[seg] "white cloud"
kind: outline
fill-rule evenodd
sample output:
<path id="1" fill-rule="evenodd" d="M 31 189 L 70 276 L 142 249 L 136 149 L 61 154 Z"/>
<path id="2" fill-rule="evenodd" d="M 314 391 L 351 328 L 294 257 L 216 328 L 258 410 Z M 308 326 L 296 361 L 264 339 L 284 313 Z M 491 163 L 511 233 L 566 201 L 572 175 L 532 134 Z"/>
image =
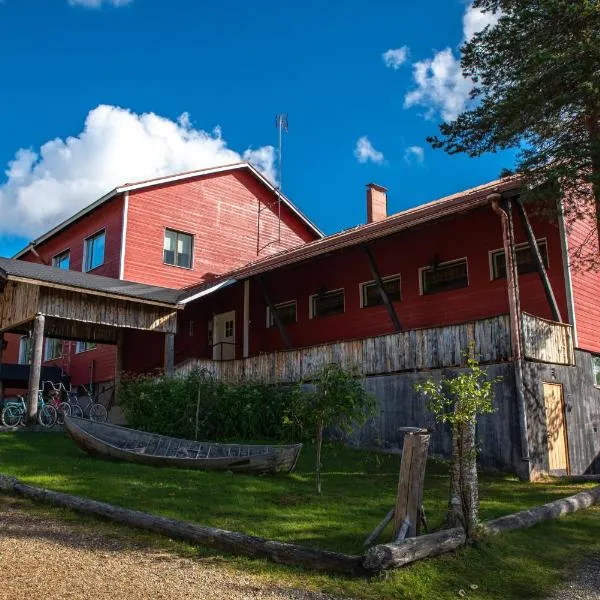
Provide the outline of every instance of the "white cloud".
<path id="1" fill-rule="evenodd" d="M 358 139 L 354 152 L 354 154 L 360 163 L 366 163 L 370 161 L 377 164 L 382 164 L 384 161 L 384 157 L 383 153 L 375 149 L 369 140 L 367 136 L 363 136 Z"/>
<path id="2" fill-rule="evenodd" d="M 459 58 L 450 47 L 436 53 L 432 58 L 413 63 L 413 79 L 416 87 L 405 95 L 404 107 L 423 106 L 427 109 L 425 113 L 425 118 L 432 118 L 439 113 L 444 121 L 452 121 L 466 108 L 469 101 L 469 93 L 473 84 L 470 80 L 463 77 Z M 463 35 L 461 42 L 469 41 L 476 33 L 489 25 L 493 27 L 498 22 L 499 14 L 483 13 L 469 4 L 466 9 L 462 19 Z"/>
<path id="3" fill-rule="evenodd" d="M 69 5 L 74 6 L 82 6 L 88 8 L 100 8 L 104 4 L 116 7 L 121 7 L 130 4 L 134 0 L 68 0 Z"/>
<path id="4" fill-rule="evenodd" d="M 421 165 L 424 161 L 424 148 L 419 146 L 410 146 L 405 150 L 404 157 L 405 162 L 409 164 L 416 163 Z"/>
<path id="5" fill-rule="evenodd" d="M 389 49 L 382 54 L 382 58 L 386 66 L 387 67 L 396 70 L 403 64 L 405 63 L 409 55 L 409 49 L 406 45 L 402 47 L 397 49 Z"/>
<path id="6" fill-rule="evenodd" d="M 194 129 L 186 112 L 176 122 L 152 113 L 138 114 L 118 107 L 101 105 L 88 113 L 82 132 L 75 137 L 53 139 L 43 144 L 39 150 L 19 149 L 6 170 L 6 181 L 0 185 L 0 234 L 8 234 L 35 237 L 63 220 L 118 185 L 178 172 L 215 166 L 239 161 L 243 158 L 252 162 L 271 180 L 275 179 L 273 146 L 267 146 L 246 150 L 242 155 L 228 147 L 218 127 L 211 132 Z"/>

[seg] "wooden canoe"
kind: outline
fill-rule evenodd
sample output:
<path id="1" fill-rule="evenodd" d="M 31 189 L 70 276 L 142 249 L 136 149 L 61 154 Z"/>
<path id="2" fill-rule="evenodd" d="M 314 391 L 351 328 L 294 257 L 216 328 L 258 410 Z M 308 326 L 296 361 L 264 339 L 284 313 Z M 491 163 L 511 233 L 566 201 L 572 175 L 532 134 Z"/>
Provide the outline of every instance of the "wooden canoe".
<path id="1" fill-rule="evenodd" d="M 205 470 L 220 470 L 254 474 L 288 472 L 293 471 L 303 444 L 281 445 L 261 445 L 200 442 L 164 436 L 104 423 L 100 423 L 71 416 L 65 416 L 65 429 L 77 445 L 92 455 L 138 463 L 147 465 Z"/>

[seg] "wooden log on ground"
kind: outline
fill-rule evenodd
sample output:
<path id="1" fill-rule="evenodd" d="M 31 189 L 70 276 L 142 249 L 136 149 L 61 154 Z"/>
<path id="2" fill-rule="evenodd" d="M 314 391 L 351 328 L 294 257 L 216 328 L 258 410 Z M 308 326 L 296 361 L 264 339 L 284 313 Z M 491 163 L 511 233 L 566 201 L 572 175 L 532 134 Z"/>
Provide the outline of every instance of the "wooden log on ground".
<path id="1" fill-rule="evenodd" d="M 0 491 L 11 492 L 33 500 L 68 508 L 83 514 L 105 518 L 129 526 L 146 530 L 191 543 L 210 547 L 235 554 L 266 558 L 277 563 L 304 567 L 310 569 L 329 571 L 356 575 L 363 573 L 361 556 L 349 555 L 270 540 L 263 538 L 153 515 L 71 495 L 26 485 L 11 477 L 0 476 Z"/>
<path id="2" fill-rule="evenodd" d="M 376 572 L 393 568 L 402 567 L 421 559 L 435 556 L 455 550 L 466 543 L 466 536 L 463 528 L 455 528 L 421 536 L 416 538 L 409 538 L 398 544 L 382 544 L 373 547 L 366 552 L 363 558 L 363 567 L 370 572 Z"/>
<path id="3" fill-rule="evenodd" d="M 487 522 L 482 525 L 486 534 L 494 534 L 517 529 L 527 528 L 543 521 L 558 518 L 563 515 L 575 512 L 582 509 L 588 508 L 594 504 L 600 503 L 600 486 L 579 493 L 569 497 L 551 502 L 544 505 L 495 519 Z"/>

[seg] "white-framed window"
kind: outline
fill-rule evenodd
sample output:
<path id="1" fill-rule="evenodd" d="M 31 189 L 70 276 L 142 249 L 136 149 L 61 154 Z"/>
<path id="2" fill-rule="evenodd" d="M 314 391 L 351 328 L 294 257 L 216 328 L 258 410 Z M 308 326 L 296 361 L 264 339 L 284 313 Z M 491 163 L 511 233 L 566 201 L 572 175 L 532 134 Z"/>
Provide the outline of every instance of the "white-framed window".
<path id="1" fill-rule="evenodd" d="M 276 312 L 282 325 L 284 325 L 297 322 L 297 301 L 295 300 L 275 304 L 274 307 Z M 266 312 L 267 317 L 266 322 L 267 329 L 275 326 L 275 318 L 269 306 L 266 306 Z"/>
<path id="2" fill-rule="evenodd" d="M 105 230 L 103 230 L 87 238 L 84 242 L 84 268 L 85 272 L 95 269 L 104 263 L 105 249 Z"/>
<path id="3" fill-rule="evenodd" d="M 592 369 L 594 384 L 596 387 L 600 387 L 600 356 L 596 355 L 591 357 L 592 363 Z"/>
<path id="4" fill-rule="evenodd" d="M 70 250 L 66 250 L 58 254 L 52 258 L 52 265 L 53 267 L 62 269 L 69 270 L 70 266 Z"/>
<path id="5" fill-rule="evenodd" d="M 62 357 L 63 349 L 63 341 L 58 339 L 52 338 L 46 338 L 45 344 L 44 359 L 46 361 L 57 359 Z"/>
<path id="6" fill-rule="evenodd" d="M 193 265 L 193 235 L 170 229 L 165 229 L 163 252 L 163 260 L 165 264 L 175 266 L 192 269 Z"/>
<path id="7" fill-rule="evenodd" d="M 518 273 L 520 275 L 535 272 L 537 268 L 529 242 L 515 245 L 515 251 Z M 490 252 L 490 270 L 491 280 L 506 279 L 506 264 L 505 253 L 503 249 L 499 249 Z M 548 268 L 549 263 L 548 258 L 547 242 L 546 239 L 538 239 L 537 242 L 544 266 Z"/>
<path id="8" fill-rule="evenodd" d="M 420 275 L 420 290 L 422 295 L 432 294 L 462 288 L 469 286 L 467 257 L 458 259 L 437 264 L 419 269 Z"/>
<path id="9" fill-rule="evenodd" d="M 77 341 L 75 347 L 75 353 L 78 354 L 92 350 L 97 349 L 97 343 L 88 341 Z"/>
<path id="10" fill-rule="evenodd" d="M 309 316 L 311 319 L 344 313 L 345 311 L 345 297 L 344 288 L 340 289 L 318 293 L 310 296 L 309 307 Z"/>
<path id="11" fill-rule="evenodd" d="M 359 285 L 360 293 L 361 308 L 365 308 L 375 306 L 382 305 L 383 302 L 379 288 L 375 280 L 364 282 Z M 383 286 L 390 302 L 399 302 L 401 299 L 401 284 L 400 275 L 393 275 L 382 278 Z"/>
<path id="12" fill-rule="evenodd" d="M 28 336 L 21 336 L 19 346 L 19 364 L 24 365 L 29 364 L 31 359 L 31 338 Z"/>

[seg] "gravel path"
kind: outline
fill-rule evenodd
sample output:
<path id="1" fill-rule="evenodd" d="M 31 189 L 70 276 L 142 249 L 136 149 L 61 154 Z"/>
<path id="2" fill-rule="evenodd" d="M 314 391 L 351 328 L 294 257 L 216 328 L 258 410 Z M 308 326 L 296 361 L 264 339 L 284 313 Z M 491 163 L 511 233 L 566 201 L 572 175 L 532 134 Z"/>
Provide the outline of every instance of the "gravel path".
<path id="1" fill-rule="evenodd" d="M 600 555 L 596 555 L 591 557 L 582 564 L 573 578 L 566 583 L 553 595 L 546 600 L 600 600 Z"/>
<path id="2" fill-rule="evenodd" d="M 18 502 L 0 495 L 0 600 L 34 600 L 83 599 L 98 600 L 124 598 L 128 600 L 183 600 L 205 598 L 220 600 L 272 599 L 279 600 L 330 600 L 330 596 L 306 591 L 273 587 L 250 576 L 238 573 L 209 559 L 190 559 L 153 549 L 142 548 L 94 531 L 93 526 L 68 523 L 41 516 L 35 516 L 21 509 Z"/>

